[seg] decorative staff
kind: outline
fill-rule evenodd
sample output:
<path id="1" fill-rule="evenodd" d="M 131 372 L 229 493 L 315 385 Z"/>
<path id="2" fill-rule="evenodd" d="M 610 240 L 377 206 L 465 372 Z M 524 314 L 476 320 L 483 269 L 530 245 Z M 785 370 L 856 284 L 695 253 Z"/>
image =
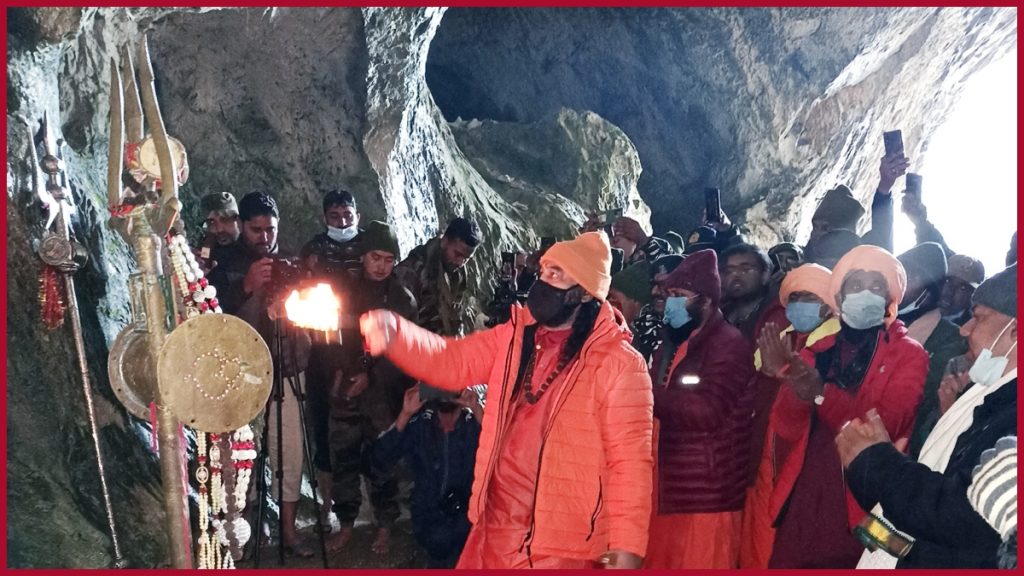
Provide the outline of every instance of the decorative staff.
<path id="1" fill-rule="evenodd" d="M 102 494 L 113 548 L 114 567 L 125 568 L 126 563 L 121 551 L 106 479 L 89 372 L 73 275 L 87 263 L 88 254 L 84 246 L 72 238 L 69 218 L 74 211 L 74 203 L 65 168 L 61 153 L 50 132 L 48 119 L 45 114 L 42 124 L 43 157 L 38 161 L 46 177 L 45 184 L 36 180 L 37 193 L 48 209 L 49 214 L 43 238 L 37 251 L 44 264 L 41 285 L 41 297 L 44 324 L 51 330 L 63 325 L 66 311 L 71 320 L 72 331 L 96 458 Z"/>
<path id="2" fill-rule="evenodd" d="M 242 471 L 251 466 L 252 439 L 246 424 L 256 416 L 269 396 L 272 365 L 269 350 L 257 332 L 240 319 L 218 313 L 213 286 L 207 286 L 200 270 L 187 269 L 190 254 L 181 237 L 170 233 L 181 208 L 177 187 L 188 178 L 187 158 L 183 144 L 167 135 L 156 97 L 146 37 L 138 50 L 139 82 L 137 91 L 130 53 L 123 49 L 121 75 L 113 61 L 111 68 L 111 134 L 108 155 L 108 200 L 111 216 L 109 223 L 131 246 L 140 269 L 129 278 L 132 323 L 116 338 L 108 363 L 113 389 L 130 413 L 142 419 L 154 411 L 172 566 L 185 569 L 193 566 L 187 499 L 186 461 L 183 446 L 182 423 L 197 431 L 198 464 L 196 473 L 200 496 L 199 567 L 227 567 L 231 564 L 221 556 L 220 533 L 237 536 L 245 531 L 244 520 L 224 527 L 219 515 L 240 499 L 227 499 L 220 472 L 229 464 Z M 152 132 L 147 138 L 143 132 L 143 112 Z M 211 447 L 206 451 L 206 433 L 210 433 Z M 217 538 L 207 528 L 216 526 Z M 124 158 L 129 166 L 125 177 Z"/>

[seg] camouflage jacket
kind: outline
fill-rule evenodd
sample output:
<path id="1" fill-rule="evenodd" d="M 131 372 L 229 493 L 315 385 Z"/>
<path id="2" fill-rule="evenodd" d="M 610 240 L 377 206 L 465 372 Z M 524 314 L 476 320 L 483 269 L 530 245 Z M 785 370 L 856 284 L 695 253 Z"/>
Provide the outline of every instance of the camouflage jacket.
<path id="1" fill-rule="evenodd" d="M 440 242 L 440 238 L 433 238 L 423 245 L 412 250 L 406 259 L 395 268 L 395 274 L 405 287 L 411 291 L 418 305 L 419 325 L 431 331 L 444 336 L 463 336 L 473 331 L 476 315 L 474 300 L 468 293 L 466 271 L 465 267 L 452 271 L 447 271 L 444 266 Z"/>
<path id="2" fill-rule="evenodd" d="M 623 267 L 645 260 L 652 262 L 662 256 L 675 253 L 667 241 L 654 236 L 650 236 L 647 242 L 636 249 L 628 261 L 623 264 Z"/>
<path id="3" fill-rule="evenodd" d="M 359 235 L 344 244 L 329 238 L 326 233 L 319 233 L 303 246 L 300 252 L 300 258 L 306 263 L 314 278 L 334 279 L 340 276 L 348 278 L 360 275 L 362 270 L 361 258 L 362 254 Z"/>
<path id="4" fill-rule="evenodd" d="M 661 345 L 661 330 L 663 326 L 661 318 L 653 309 L 651 305 L 647 304 L 641 310 L 633 325 L 633 346 L 644 358 L 650 367 L 654 352 Z"/>

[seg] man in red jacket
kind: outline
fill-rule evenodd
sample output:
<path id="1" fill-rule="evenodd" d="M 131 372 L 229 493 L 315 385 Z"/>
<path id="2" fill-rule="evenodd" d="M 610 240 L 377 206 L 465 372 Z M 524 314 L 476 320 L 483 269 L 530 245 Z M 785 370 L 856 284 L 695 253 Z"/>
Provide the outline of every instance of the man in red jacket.
<path id="1" fill-rule="evenodd" d="M 665 331 L 662 345 L 655 355 L 652 372 L 655 415 L 659 422 L 655 513 L 651 522 L 651 535 L 644 568 L 735 568 L 738 560 L 740 531 L 750 449 L 752 398 L 750 384 L 753 373 L 752 347 L 738 329 L 726 322 L 719 308 L 720 283 L 716 256 L 713 250 L 701 250 L 687 257 L 675 270 L 656 285 L 655 290 L 665 297 Z"/>
<path id="2" fill-rule="evenodd" d="M 473 526 L 457 568 L 585 568 L 597 563 L 620 568 L 638 568 L 646 548 L 650 515 L 652 466 L 652 389 L 645 362 L 630 345 L 631 338 L 622 316 L 605 301 L 610 285 L 611 250 L 604 232 L 589 232 L 571 241 L 554 244 L 541 259 L 541 275 L 530 291 L 526 308 L 516 308 L 508 322 L 463 338 L 441 338 L 387 311 L 372 311 L 361 318 L 361 327 L 372 355 L 384 354 L 406 373 L 433 386 L 454 391 L 487 381 L 488 392 L 468 513 Z"/>

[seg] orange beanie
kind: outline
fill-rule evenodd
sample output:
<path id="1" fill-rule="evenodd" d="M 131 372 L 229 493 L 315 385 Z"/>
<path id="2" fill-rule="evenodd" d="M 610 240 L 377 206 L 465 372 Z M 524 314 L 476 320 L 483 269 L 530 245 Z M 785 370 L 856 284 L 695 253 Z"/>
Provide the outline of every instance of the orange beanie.
<path id="1" fill-rule="evenodd" d="M 808 292 L 817 296 L 832 309 L 836 310 L 834 294 L 831 290 L 831 283 L 832 273 L 829 269 L 819 265 L 810 263 L 799 266 L 787 273 L 781 284 L 779 294 L 780 302 L 784 305 L 788 304 L 790 295 L 795 292 Z"/>
<path id="2" fill-rule="evenodd" d="M 611 251 L 609 242 L 605 232 L 586 232 L 572 240 L 554 243 L 541 258 L 541 264 L 548 262 L 558 266 L 578 283 L 588 293 L 600 300 L 606 299 L 611 281 L 610 269 L 611 263 Z"/>

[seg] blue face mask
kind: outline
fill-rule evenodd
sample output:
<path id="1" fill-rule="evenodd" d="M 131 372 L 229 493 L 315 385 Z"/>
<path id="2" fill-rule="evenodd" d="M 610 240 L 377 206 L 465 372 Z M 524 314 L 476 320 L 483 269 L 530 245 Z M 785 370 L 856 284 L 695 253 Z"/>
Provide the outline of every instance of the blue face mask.
<path id="1" fill-rule="evenodd" d="M 687 297 L 667 297 L 665 303 L 664 321 L 673 328 L 678 329 L 691 321 L 691 317 L 686 307 L 687 301 Z"/>
<path id="2" fill-rule="evenodd" d="M 847 295 L 844 299 L 842 305 L 842 319 L 852 328 L 861 330 L 881 325 L 884 320 L 886 308 L 886 299 L 868 290 L 863 291 Z"/>
<path id="3" fill-rule="evenodd" d="M 813 302 L 789 302 L 786 308 L 786 316 L 796 331 L 803 333 L 808 333 L 820 326 L 823 320 L 820 314 L 821 305 Z"/>

